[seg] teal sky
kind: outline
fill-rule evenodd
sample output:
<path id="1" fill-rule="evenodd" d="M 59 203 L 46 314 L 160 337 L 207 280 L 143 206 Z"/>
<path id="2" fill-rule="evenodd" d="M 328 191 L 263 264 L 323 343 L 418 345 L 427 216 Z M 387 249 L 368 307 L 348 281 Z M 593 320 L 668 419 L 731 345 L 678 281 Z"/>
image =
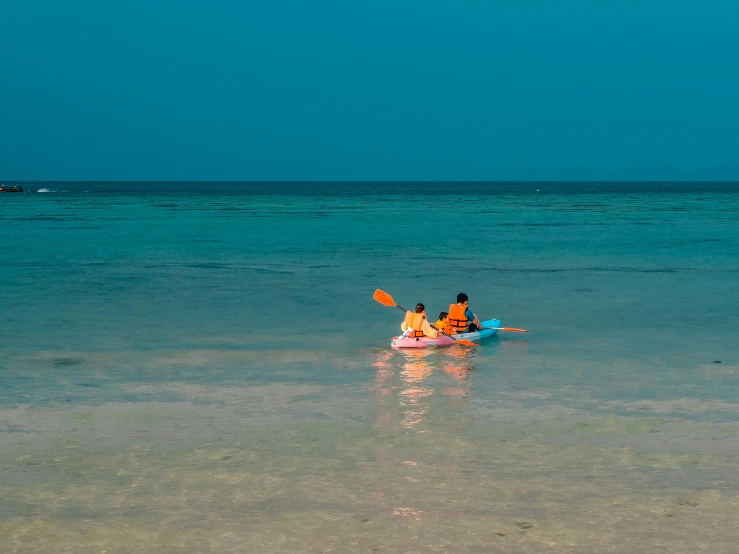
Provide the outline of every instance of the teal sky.
<path id="1" fill-rule="evenodd" d="M 267 2 L 119 1 L 0 0 L 0 178 L 7 180 L 382 180 L 739 179 L 739 1 L 532 1 L 501 2 L 377 1 L 373 2 L 281 0 Z"/>

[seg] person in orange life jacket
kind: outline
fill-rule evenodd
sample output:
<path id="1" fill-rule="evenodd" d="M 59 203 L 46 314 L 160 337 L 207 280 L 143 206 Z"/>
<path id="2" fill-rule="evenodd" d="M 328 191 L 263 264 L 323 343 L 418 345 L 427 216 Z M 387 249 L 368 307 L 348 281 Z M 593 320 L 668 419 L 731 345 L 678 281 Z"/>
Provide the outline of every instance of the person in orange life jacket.
<path id="1" fill-rule="evenodd" d="M 437 330 L 430 326 L 426 318 L 425 306 L 420 303 L 415 306 L 415 312 L 407 312 L 400 329 L 404 331 L 404 336 L 415 338 L 425 337 L 434 338 L 438 336 Z"/>
<path id="2" fill-rule="evenodd" d="M 449 313 L 445 312 L 440 312 L 437 322 L 434 325 L 435 328 L 440 331 L 443 331 L 448 321 L 447 317 Z"/>
<path id="3" fill-rule="evenodd" d="M 446 333 L 455 333 L 474 332 L 480 330 L 480 322 L 476 315 L 468 308 L 468 296 L 464 293 L 457 294 L 457 303 L 450 305 L 448 317 L 448 322 L 445 326 Z"/>

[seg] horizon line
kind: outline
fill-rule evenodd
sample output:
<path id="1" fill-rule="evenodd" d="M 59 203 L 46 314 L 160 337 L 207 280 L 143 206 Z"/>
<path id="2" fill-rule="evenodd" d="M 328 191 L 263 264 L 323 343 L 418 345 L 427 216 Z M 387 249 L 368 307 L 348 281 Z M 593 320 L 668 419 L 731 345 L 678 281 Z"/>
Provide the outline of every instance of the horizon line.
<path id="1" fill-rule="evenodd" d="M 733 180 L 696 179 L 686 180 L 613 180 L 582 179 L 574 180 L 450 180 L 309 180 L 148 180 L 144 179 L 134 180 L 72 180 L 68 179 L 60 180 L 0 180 L 0 183 L 9 184 L 75 183 L 84 184 L 143 184 L 147 183 L 158 184 L 702 184 L 739 184 L 739 179 Z"/>

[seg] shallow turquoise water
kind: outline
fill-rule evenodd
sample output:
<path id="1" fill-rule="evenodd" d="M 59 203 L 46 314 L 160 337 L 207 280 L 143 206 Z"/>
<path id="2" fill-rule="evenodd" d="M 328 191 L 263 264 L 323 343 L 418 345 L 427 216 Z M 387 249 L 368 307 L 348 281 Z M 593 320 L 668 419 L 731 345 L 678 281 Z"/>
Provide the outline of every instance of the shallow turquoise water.
<path id="1" fill-rule="evenodd" d="M 730 552 L 737 540 L 739 421 L 736 309 L 739 297 L 739 184 L 141 184 L 55 183 L 28 187 L 55 192 L 0 196 L 0 219 L 8 237 L 1 252 L 0 465 L 11 501 L 0 506 L 0 538 L 17 552 L 60 552 L 345 551 Z M 474 312 L 532 331 L 525 335 L 503 334 L 477 348 L 404 353 L 387 348 L 403 314 L 371 300 L 376 287 L 390 292 L 402 306 L 423 302 L 432 316 L 449 304 L 460 289 L 469 294 Z"/>

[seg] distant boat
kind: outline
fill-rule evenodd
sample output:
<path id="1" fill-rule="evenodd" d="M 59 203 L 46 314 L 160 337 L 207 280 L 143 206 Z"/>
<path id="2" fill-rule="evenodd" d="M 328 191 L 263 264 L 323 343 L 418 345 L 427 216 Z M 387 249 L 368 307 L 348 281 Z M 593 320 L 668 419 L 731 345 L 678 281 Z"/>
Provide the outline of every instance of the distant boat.
<path id="1" fill-rule="evenodd" d="M 20 186 L 16 184 L 12 185 L 6 185 L 2 184 L 1 186 L 0 184 L 0 193 L 6 192 L 10 193 L 15 192 L 24 192 L 24 189 Z"/>

